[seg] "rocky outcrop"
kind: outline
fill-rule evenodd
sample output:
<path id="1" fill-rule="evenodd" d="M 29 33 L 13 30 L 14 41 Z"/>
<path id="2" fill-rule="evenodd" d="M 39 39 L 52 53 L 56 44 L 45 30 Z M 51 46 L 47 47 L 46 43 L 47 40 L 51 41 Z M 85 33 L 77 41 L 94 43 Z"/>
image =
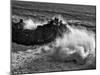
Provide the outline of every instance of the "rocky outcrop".
<path id="1" fill-rule="evenodd" d="M 26 29 L 23 28 L 24 23 L 23 22 L 21 18 L 20 22 L 16 23 L 12 22 L 12 42 L 14 42 L 18 44 L 29 45 L 39 45 L 46 44 L 55 40 L 56 37 L 60 36 L 61 37 L 63 32 L 65 32 L 67 30 L 66 25 L 65 25 L 61 22 L 62 21 L 58 22 L 58 19 L 56 18 L 50 21 L 46 24 L 42 26 L 39 26 L 35 29 L 34 30 Z"/>

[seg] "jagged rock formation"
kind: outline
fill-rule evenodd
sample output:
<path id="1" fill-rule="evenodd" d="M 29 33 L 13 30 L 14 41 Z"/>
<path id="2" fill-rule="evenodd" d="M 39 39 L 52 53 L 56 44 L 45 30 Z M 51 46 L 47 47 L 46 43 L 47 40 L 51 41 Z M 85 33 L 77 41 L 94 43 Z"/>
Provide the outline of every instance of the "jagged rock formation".
<path id="1" fill-rule="evenodd" d="M 62 22 L 63 21 L 57 22 L 60 20 L 56 18 L 50 21 L 46 24 L 42 26 L 38 26 L 36 29 L 32 30 L 28 29 L 24 29 L 23 26 L 24 24 L 22 19 L 19 21 L 21 22 L 15 23 L 12 21 L 12 42 L 14 42 L 18 44 L 27 45 L 40 45 L 48 43 L 55 40 L 56 37 L 61 36 L 63 35 L 61 34 L 67 30 L 66 24 L 65 26 Z"/>

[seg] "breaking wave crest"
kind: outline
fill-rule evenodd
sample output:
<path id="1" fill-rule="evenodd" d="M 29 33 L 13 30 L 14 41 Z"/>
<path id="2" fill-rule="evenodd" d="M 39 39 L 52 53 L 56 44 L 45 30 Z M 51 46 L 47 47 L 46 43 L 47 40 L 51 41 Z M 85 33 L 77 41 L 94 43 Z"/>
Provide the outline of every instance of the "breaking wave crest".
<path id="1" fill-rule="evenodd" d="M 57 17 L 61 19 L 59 20 L 62 20 L 65 25 L 66 23 L 66 27 L 67 27 L 69 31 L 67 31 L 61 34 L 64 36 L 60 37 L 58 37 L 54 40 L 56 41 L 51 42 L 51 43 L 40 46 L 36 48 L 36 53 L 39 52 L 39 54 L 45 54 L 50 56 L 54 58 L 52 59 L 56 59 L 62 61 L 63 61 L 75 58 L 76 60 L 79 59 L 79 61 L 84 62 L 80 60 L 84 60 L 88 58 L 89 58 L 86 62 L 90 64 L 95 60 L 95 49 L 96 51 L 95 44 L 95 33 L 94 33 L 91 31 L 89 31 L 85 29 L 79 29 L 79 28 L 68 25 L 67 21 L 63 18 L 61 17 L 63 16 L 59 16 Z M 44 24 L 37 22 L 39 23 L 35 23 L 32 19 L 27 19 L 29 20 L 25 20 L 24 23 L 26 24 L 25 27 L 25 28 L 30 29 L 37 28 L 37 25 L 42 25 Z M 30 53 L 31 51 L 34 52 L 34 50 L 29 50 Z"/>
<path id="2" fill-rule="evenodd" d="M 81 57 L 82 60 L 84 60 L 90 57 L 91 59 L 92 57 L 92 60 L 88 60 L 90 64 L 91 62 L 92 64 L 92 62 L 95 58 L 95 48 L 96 50 L 95 45 L 95 35 L 92 31 L 88 31 L 85 29 L 80 29 L 73 27 L 67 24 L 67 22 L 66 23 L 67 25 L 66 25 L 69 30 L 69 32 L 67 32 L 67 31 L 63 33 L 63 37 L 57 37 L 55 41 L 52 43 L 48 45 L 44 45 L 42 48 L 49 53 L 50 56 L 53 56 L 53 58 L 61 60 L 67 60 L 68 58 L 72 58 L 71 59 L 75 57 L 74 55 L 79 55 L 77 56 Z M 75 58 L 78 59 L 78 58 L 79 57 Z M 63 22 L 65 23 L 65 21 Z"/>

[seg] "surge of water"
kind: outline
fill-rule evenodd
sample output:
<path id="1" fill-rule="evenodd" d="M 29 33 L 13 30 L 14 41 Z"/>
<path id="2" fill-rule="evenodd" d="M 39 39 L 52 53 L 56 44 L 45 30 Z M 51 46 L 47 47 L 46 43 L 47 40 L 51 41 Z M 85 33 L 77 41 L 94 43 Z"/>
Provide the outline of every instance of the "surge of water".
<path id="1" fill-rule="evenodd" d="M 68 59 L 67 57 L 71 56 L 76 53 L 83 59 L 81 60 L 83 60 L 89 57 L 90 55 L 91 57 L 91 58 L 95 59 L 95 48 L 96 50 L 95 45 L 95 34 L 91 31 L 89 31 L 85 29 L 81 29 L 73 27 L 67 24 L 68 23 L 64 20 L 64 24 L 66 22 L 67 26 L 66 24 L 67 28 L 71 31 L 70 32 L 66 32 L 62 34 L 63 36 L 64 37 L 60 37 L 56 38 L 55 43 L 52 44 L 52 47 L 49 46 L 51 45 L 46 45 L 42 48 L 45 48 L 43 49 L 47 51 L 51 51 L 51 53 L 52 57 L 54 54 L 55 58 L 59 59 L 58 58 L 62 60 L 66 60 Z M 62 19 L 61 16 L 60 19 Z M 50 55 L 50 52 L 49 53 Z M 92 63 L 92 60 L 91 61 Z"/>
<path id="2" fill-rule="evenodd" d="M 77 52 L 81 57 L 82 55 L 83 60 L 84 59 L 90 54 L 93 54 L 91 55 L 95 56 L 95 35 L 92 33 L 88 31 L 84 30 L 80 29 L 82 30 L 76 28 L 70 27 L 72 26 L 67 26 L 70 30 L 72 32 L 67 33 L 67 32 L 63 34 L 63 37 L 61 38 L 57 38 L 56 41 L 56 46 L 59 47 L 59 45 L 62 49 L 63 50 L 67 51 L 64 53 L 68 54 L 72 54 Z"/>
<path id="3" fill-rule="evenodd" d="M 70 31 L 71 32 L 66 32 L 62 33 L 63 37 L 57 37 L 55 41 L 52 43 L 48 45 L 41 46 L 39 50 L 40 50 L 44 51 L 40 53 L 46 52 L 44 53 L 49 53 L 49 55 L 53 56 L 54 54 L 55 58 L 58 58 L 62 60 L 62 59 L 65 60 L 67 59 L 67 57 L 71 56 L 76 53 L 80 56 L 83 60 L 89 57 L 90 54 L 94 60 L 95 56 L 95 48 L 96 50 L 95 45 L 95 34 L 92 32 L 85 29 L 81 29 L 73 27 L 69 25 L 68 24 L 66 20 L 61 16 L 58 16 L 59 19 L 63 21 L 64 25 L 66 22 L 66 26 Z M 43 25 L 43 24 L 39 22 L 37 23 L 36 23 L 31 19 L 26 20 L 24 21 L 25 25 L 24 29 L 25 28 L 29 29 L 33 29 L 37 28 L 38 25 Z"/>

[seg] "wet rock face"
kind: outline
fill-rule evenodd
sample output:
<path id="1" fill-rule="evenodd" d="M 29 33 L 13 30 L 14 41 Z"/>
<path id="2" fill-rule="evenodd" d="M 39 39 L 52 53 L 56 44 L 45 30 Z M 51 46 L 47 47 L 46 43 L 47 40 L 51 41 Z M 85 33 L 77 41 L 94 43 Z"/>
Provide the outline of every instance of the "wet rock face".
<path id="1" fill-rule="evenodd" d="M 23 28 L 24 24 L 24 23 L 20 21 L 21 22 L 17 23 L 12 22 L 12 42 L 14 42 L 18 44 L 29 45 L 40 45 L 48 43 L 52 41 L 54 41 L 57 36 L 62 36 L 62 33 L 66 30 L 66 26 L 62 24 L 63 25 L 54 25 L 50 23 L 48 23 L 42 26 L 38 26 L 37 28 L 33 30 L 25 29 Z"/>

